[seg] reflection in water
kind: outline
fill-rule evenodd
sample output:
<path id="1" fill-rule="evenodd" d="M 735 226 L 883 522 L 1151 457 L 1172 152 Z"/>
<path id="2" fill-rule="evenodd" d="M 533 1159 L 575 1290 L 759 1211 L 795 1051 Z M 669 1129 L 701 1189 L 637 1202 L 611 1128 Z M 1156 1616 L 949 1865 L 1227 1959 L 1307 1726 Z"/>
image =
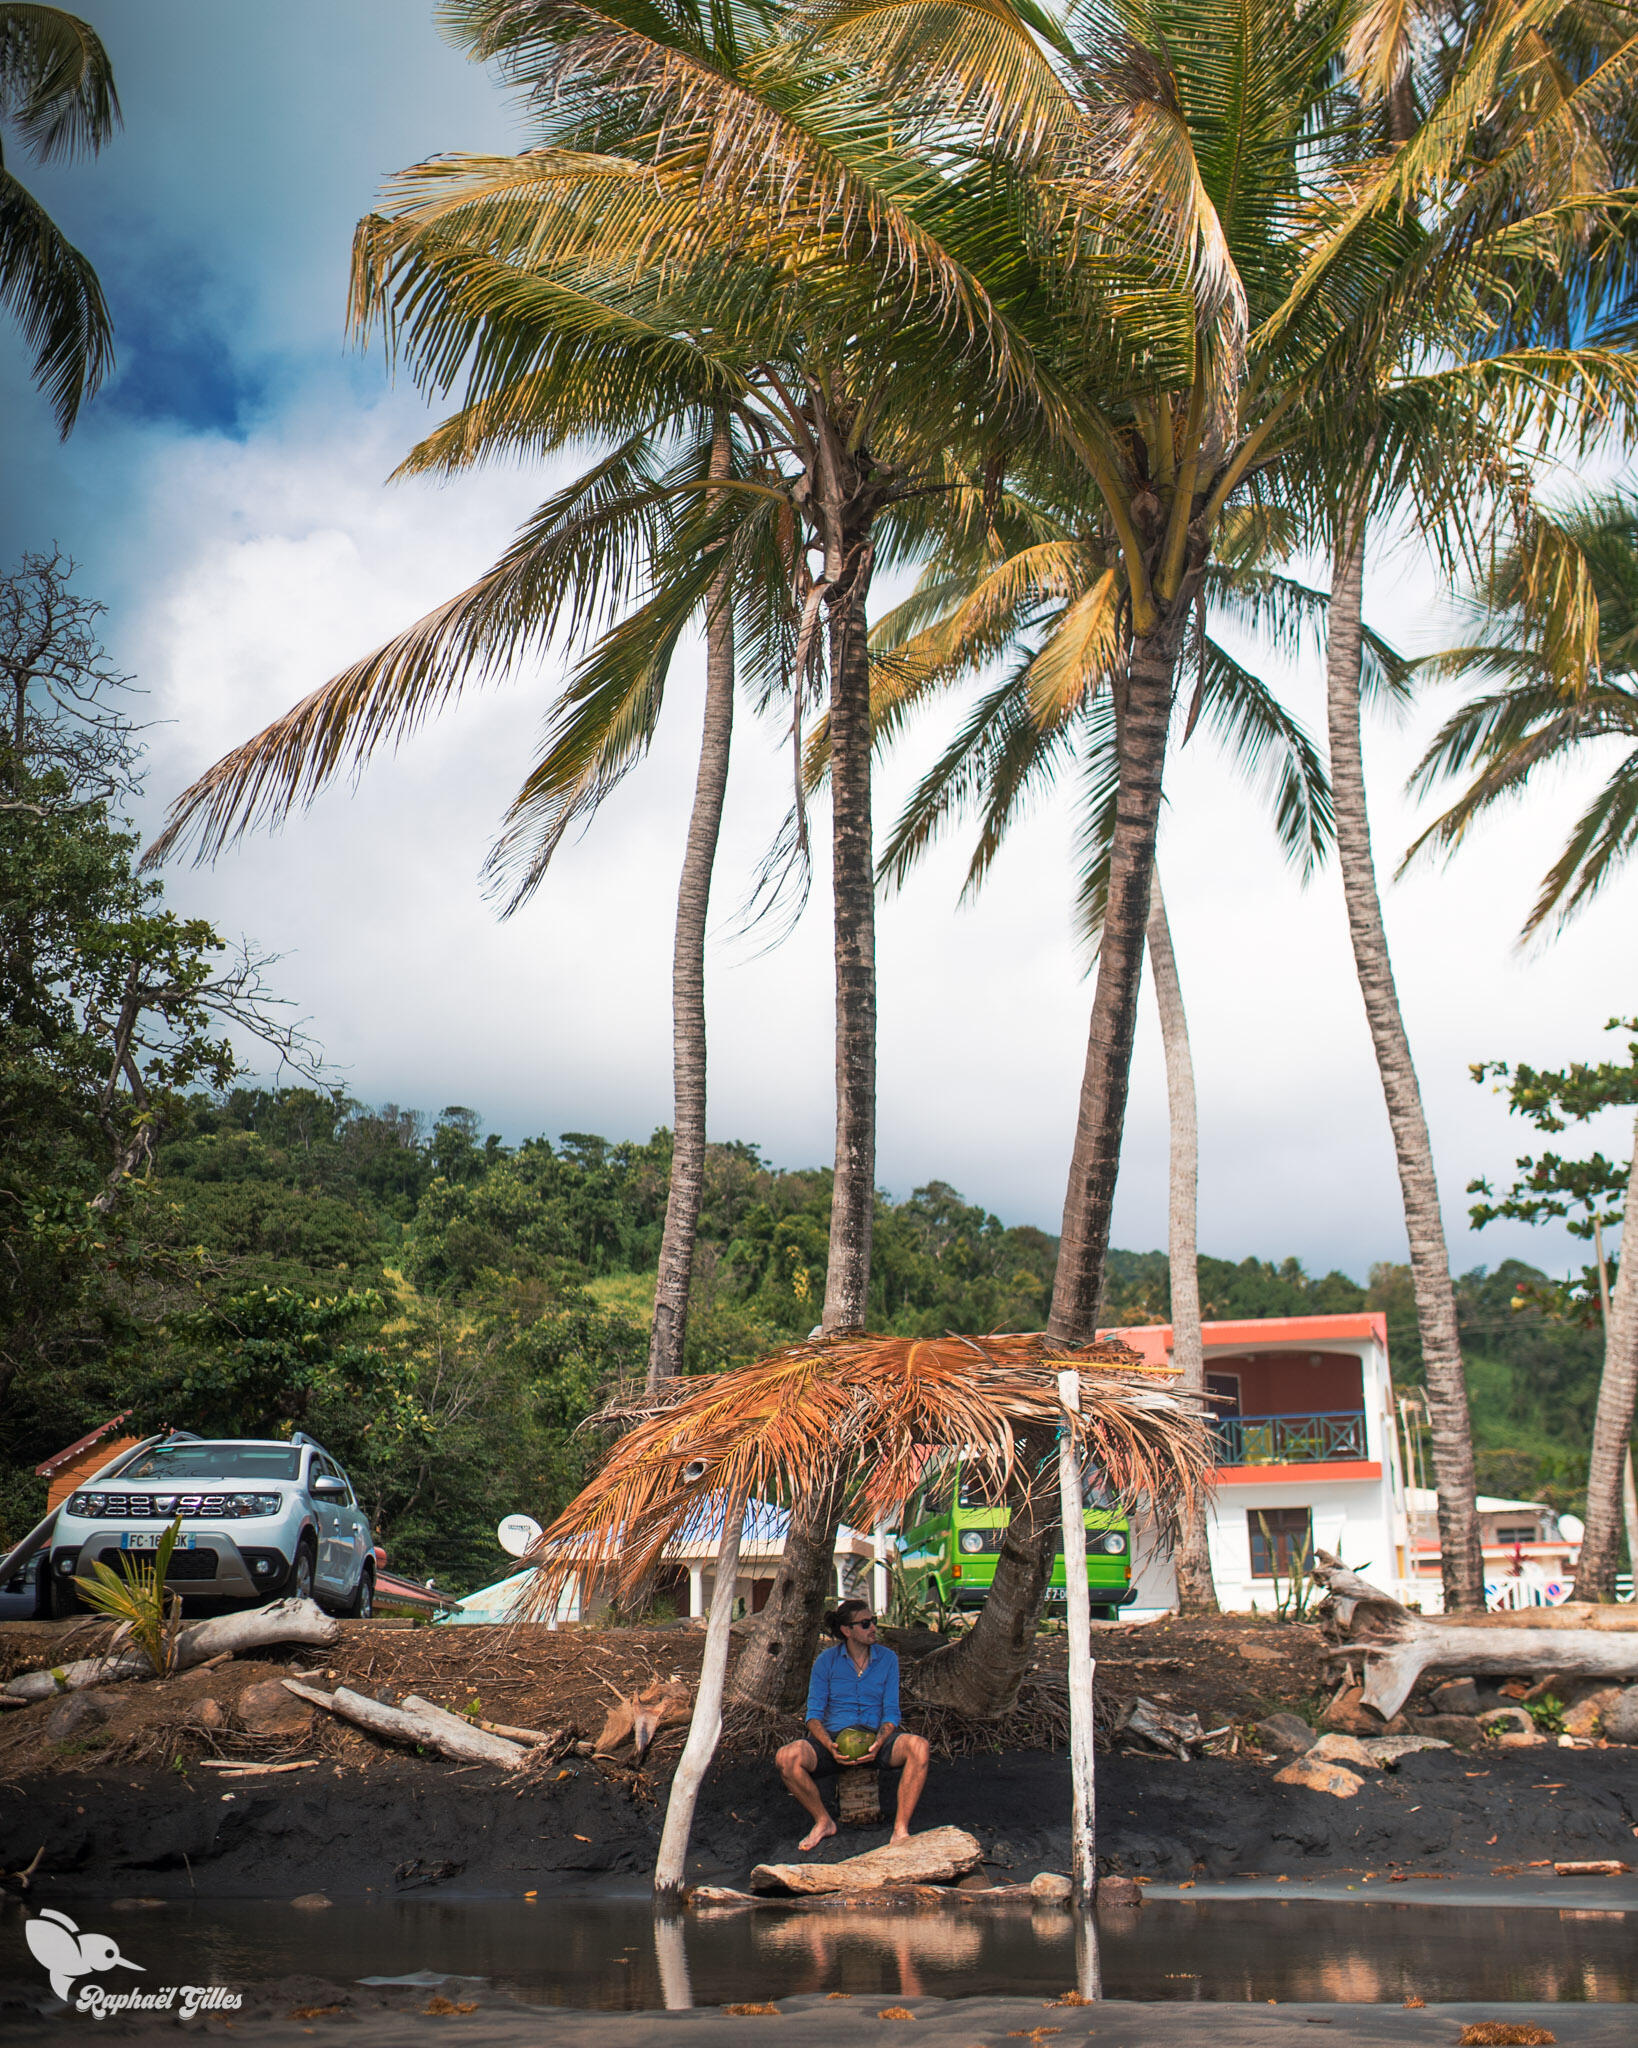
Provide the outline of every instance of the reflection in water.
<path id="1" fill-rule="evenodd" d="M 654 1944 L 663 2001 L 667 2010 L 687 2010 L 693 2003 L 682 1918 L 677 1913 L 656 1913 L 654 1924 Z"/>
<path id="2" fill-rule="evenodd" d="M 346 1981 L 426 1970 L 484 1979 L 535 2005 L 629 2010 L 705 2006 L 834 1990 L 868 1996 L 1060 1995 L 1071 1988 L 1108 1999 L 1362 2002 L 1567 2000 L 1612 2003 L 1638 2000 L 1637 1914 L 1367 1901 L 1282 1900 L 1220 1896 L 1191 1902 L 1163 1900 L 1098 1917 L 977 1902 L 915 1911 L 793 1911 L 774 1906 L 657 1921 L 647 1898 L 520 1901 L 393 1900 L 336 1906 L 316 1917 L 267 1900 L 167 1905 L 144 1915 L 137 1958 L 161 1981 L 250 1985 L 292 1973 Z M 0 1982 L 34 1982 L 19 1912 L 0 1914 Z M 94 1927 L 107 1902 L 53 1901 Z"/>
<path id="3" fill-rule="evenodd" d="M 1083 1910 L 1077 1914 L 1075 1932 L 1076 1988 L 1084 1999 L 1097 2000 L 1102 1998 L 1101 1960 L 1097 1919 L 1093 1911 Z"/>
<path id="4" fill-rule="evenodd" d="M 809 1966 L 801 1982 L 790 1984 L 790 1991 L 891 1990 L 905 1996 L 925 1995 L 931 1979 L 945 1978 L 971 1968 L 979 1960 L 984 1936 L 973 1920 L 936 1907 L 924 1912 L 805 1912 L 782 1916 L 759 1910 L 752 1925 L 757 1953 L 785 1964 L 804 1958 Z"/>

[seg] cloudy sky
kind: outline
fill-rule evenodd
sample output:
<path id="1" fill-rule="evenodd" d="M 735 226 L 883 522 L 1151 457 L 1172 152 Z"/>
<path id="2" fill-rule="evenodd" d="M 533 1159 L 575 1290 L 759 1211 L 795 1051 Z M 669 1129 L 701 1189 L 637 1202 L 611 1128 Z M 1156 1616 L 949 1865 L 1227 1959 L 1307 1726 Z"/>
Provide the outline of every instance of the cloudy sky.
<path id="1" fill-rule="evenodd" d="M 509 468 L 446 485 L 384 482 L 428 415 L 342 332 L 349 236 L 385 175 L 439 149 L 520 147 L 524 133 L 502 93 L 437 38 L 429 0 L 284 0 L 277 8 L 196 0 L 77 0 L 111 48 L 126 130 L 97 163 L 27 175 L 100 269 L 118 321 L 119 375 L 61 447 L 9 329 L 0 328 L 0 404 L 6 421 L 0 559 L 56 542 L 80 562 L 79 587 L 109 603 L 109 647 L 149 694 L 151 803 L 144 822 L 221 752 L 487 565 L 551 478 Z M 286 826 L 169 883 L 172 902 L 284 956 L 278 973 L 356 1096 L 435 1109 L 465 1102 L 509 1138 L 575 1129 L 641 1137 L 669 1118 L 669 932 L 701 707 L 696 663 L 676 674 L 657 745 L 522 914 L 502 925 L 480 891 L 478 868 L 561 674 L 552 663 L 479 696 Z M 1392 1154 L 1333 871 L 1302 888 L 1282 867 L 1258 801 L 1227 775 L 1202 734 L 1172 769 L 1161 856 L 1195 1042 L 1202 1133 L 1201 1246 L 1221 1257 L 1296 1255 L 1313 1271 L 1404 1257 Z M 958 909 L 962 849 L 945 850 L 881 915 L 880 1181 L 898 1195 L 936 1176 L 1013 1221 L 1057 1228 L 1091 993 L 1068 930 L 1069 831 L 1050 805 L 1019 831 L 978 904 Z M 1506 1225 L 1470 1232 L 1463 1186 L 1475 1173 L 1504 1177 L 1529 1138 L 1467 1074 L 1473 1060 L 1602 1057 L 1604 1020 L 1632 1007 L 1632 878 L 1548 949 L 1515 950 L 1518 924 L 1577 804 L 1567 779 L 1476 839 L 1456 864 L 1387 889 L 1389 935 L 1433 1130 L 1456 1267 L 1520 1256 L 1561 1267 L 1575 1249 L 1563 1235 Z M 820 886 L 796 935 L 771 954 L 738 931 L 736 913 L 788 795 L 782 736 L 744 711 L 737 735 L 710 961 L 713 1136 L 750 1139 L 789 1166 L 828 1158 L 832 1117 L 828 897 Z M 1165 1243 L 1166 1117 L 1157 1027 L 1144 1006 L 1114 1240 L 1137 1249 Z M 1450 631 L 1438 581 L 1412 550 L 1375 561 L 1366 596 L 1373 623 L 1411 652 Z M 1401 787 L 1443 700 L 1400 729 L 1376 725 L 1366 741 L 1380 867 L 1389 872 L 1417 826 Z M 947 729 L 948 713 L 915 729 L 882 778 L 882 823 Z M 1292 707 L 1323 730 L 1317 674 L 1287 677 Z M 1628 1135 L 1613 1121 L 1596 1139 L 1624 1154 Z"/>

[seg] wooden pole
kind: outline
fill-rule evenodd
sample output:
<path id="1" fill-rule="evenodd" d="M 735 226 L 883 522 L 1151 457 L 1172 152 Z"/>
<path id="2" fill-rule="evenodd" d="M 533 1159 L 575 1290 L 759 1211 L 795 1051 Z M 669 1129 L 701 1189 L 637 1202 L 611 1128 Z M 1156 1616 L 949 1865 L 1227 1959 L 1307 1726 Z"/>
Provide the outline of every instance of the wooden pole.
<path id="1" fill-rule="evenodd" d="M 1080 1467 L 1080 1448 L 1074 1424 L 1079 1415 L 1079 1374 L 1071 1368 L 1057 1374 L 1059 1400 L 1066 1414 L 1059 1446 L 1059 1482 L 1063 1551 L 1065 1569 L 1072 1794 L 1072 1880 L 1077 1900 L 1087 1906 L 1096 1894 L 1094 1744 L 1094 1663 L 1091 1652 L 1090 1605 L 1086 1563 L 1086 1537 Z"/>
<path id="2" fill-rule="evenodd" d="M 654 1878 L 655 1895 L 661 1902 L 678 1900 L 683 1890 L 686 1857 L 698 1793 L 721 1733 L 722 1705 L 746 1497 L 741 1493 L 724 1499 L 724 1516 L 697 1694 L 684 1751 L 672 1783 Z"/>

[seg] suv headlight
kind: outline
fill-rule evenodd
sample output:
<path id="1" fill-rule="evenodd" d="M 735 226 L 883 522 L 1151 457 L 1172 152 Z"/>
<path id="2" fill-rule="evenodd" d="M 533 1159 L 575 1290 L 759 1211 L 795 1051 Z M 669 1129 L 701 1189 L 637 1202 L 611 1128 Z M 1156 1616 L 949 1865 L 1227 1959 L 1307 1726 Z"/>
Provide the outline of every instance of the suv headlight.
<path id="1" fill-rule="evenodd" d="M 281 1497 L 277 1494 L 249 1493 L 237 1493 L 229 1497 L 228 1507 L 231 1513 L 241 1517 L 266 1517 L 276 1515 L 281 1509 Z"/>
<path id="2" fill-rule="evenodd" d="M 962 1532 L 958 1541 L 958 1548 L 962 1553 L 970 1555 L 981 1553 L 984 1546 L 984 1539 L 981 1531 L 973 1529 Z"/>
<path id="3" fill-rule="evenodd" d="M 1101 1547 L 1106 1554 L 1115 1555 L 1125 1552 L 1127 1546 L 1126 1537 L 1120 1532 L 1111 1531 L 1101 1538 Z"/>

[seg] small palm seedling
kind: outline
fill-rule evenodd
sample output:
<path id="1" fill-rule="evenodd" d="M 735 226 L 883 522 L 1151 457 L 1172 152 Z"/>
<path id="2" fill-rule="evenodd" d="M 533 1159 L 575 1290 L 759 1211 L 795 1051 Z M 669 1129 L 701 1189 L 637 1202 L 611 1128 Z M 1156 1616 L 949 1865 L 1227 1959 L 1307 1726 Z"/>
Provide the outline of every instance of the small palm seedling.
<path id="1" fill-rule="evenodd" d="M 143 1652 L 157 1676 L 166 1676 L 172 1668 L 182 1612 L 180 1595 L 165 1592 L 169 1563 L 181 1530 L 178 1516 L 161 1535 L 150 1564 L 127 1555 L 118 1571 L 98 1559 L 90 1576 L 77 1576 L 74 1584 L 86 1605 L 120 1623 L 110 1648 L 116 1651 L 129 1641 Z"/>

